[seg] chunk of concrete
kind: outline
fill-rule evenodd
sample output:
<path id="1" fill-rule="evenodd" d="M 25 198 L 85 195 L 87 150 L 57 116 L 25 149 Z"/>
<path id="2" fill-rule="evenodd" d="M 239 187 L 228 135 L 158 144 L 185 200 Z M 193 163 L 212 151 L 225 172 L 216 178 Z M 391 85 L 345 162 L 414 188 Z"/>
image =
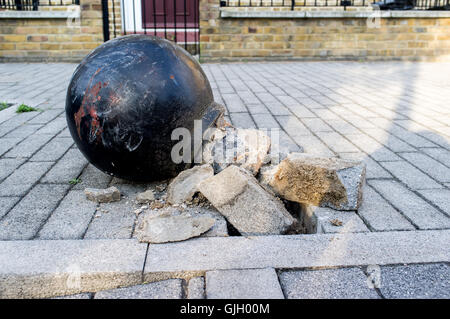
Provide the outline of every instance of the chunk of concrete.
<path id="1" fill-rule="evenodd" d="M 142 222 L 138 226 L 137 235 L 139 242 L 160 243 L 173 242 L 185 240 L 194 237 L 196 237 L 208 231 L 215 224 L 215 218 L 204 216 L 195 217 L 187 215 L 181 215 L 169 216 L 165 215 L 155 216 L 148 215 L 143 218 Z"/>
<path id="2" fill-rule="evenodd" d="M 365 164 L 361 162 L 346 160 L 335 158 L 326 158 L 300 153 L 292 153 L 276 167 L 261 171 L 260 183 L 269 185 L 276 194 L 285 199 L 296 202 L 311 204 L 316 206 L 329 207 L 338 210 L 357 210 L 362 201 L 362 187 L 365 181 Z"/>
<path id="3" fill-rule="evenodd" d="M 115 187 L 113 186 L 106 189 L 102 189 L 88 188 L 85 189 L 85 194 L 87 199 L 95 202 L 102 203 L 107 203 L 111 202 L 120 201 L 121 196 L 120 195 L 120 191 Z"/>
<path id="4" fill-rule="evenodd" d="M 198 185 L 201 181 L 214 175 L 214 171 L 210 164 L 204 164 L 206 165 L 196 166 L 190 169 L 183 171 L 169 184 L 167 192 L 167 201 L 171 204 L 179 204 L 187 201 L 191 201 L 196 192 L 198 192 Z"/>
<path id="5" fill-rule="evenodd" d="M 222 171 L 218 174 L 205 180 L 199 184 L 199 190 L 230 223 L 243 235 L 256 235 L 279 234 L 289 231 L 296 223 L 296 221 L 283 206 L 282 202 L 273 196 L 260 186 L 255 178 L 248 172 L 245 169 L 232 165 Z"/>
<path id="6" fill-rule="evenodd" d="M 232 164 L 238 165 L 248 170 L 255 176 L 263 164 L 270 149 L 271 142 L 269 137 L 263 131 L 254 129 L 242 129 L 230 128 L 224 131 L 217 130 L 213 135 L 212 142 L 207 144 L 204 148 L 203 155 L 203 161 L 212 165 L 216 174 Z"/>
<path id="7" fill-rule="evenodd" d="M 136 200 L 139 204 L 145 204 L 155 200 L 155 197 L 153 191 L 150 189 L 146 191 L 138 194 L 137 193 Z"/>

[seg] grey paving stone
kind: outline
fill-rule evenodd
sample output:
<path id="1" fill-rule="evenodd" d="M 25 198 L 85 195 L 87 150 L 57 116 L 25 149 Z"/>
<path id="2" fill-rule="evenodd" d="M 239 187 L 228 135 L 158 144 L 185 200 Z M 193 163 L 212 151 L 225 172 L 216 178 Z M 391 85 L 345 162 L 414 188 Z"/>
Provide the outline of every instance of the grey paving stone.
<path id="1" fill-rule="evenodd" d="M 182 291 L 182 279 L 170 279 L 163 281 L 129 287 L 102 291 L 96 293 L 93 299 L 182 299 L 183 294 Z"/>
<path id="2" fill-rule="evenodd" d="M 22 198 L 10 212 L 0 220 L 0 240 L 23 240 L 32 239 L 36 234 L 42 225 L 47 219 L 67 191 L 69 185 L 57 185 L 59 186 L 37 184 L 23 199 Z"/>
<path id="3" fill-rule="evenodd" d="M 124 239 L 131 238 L 136 217 L 133 207 L 130 203 L 123 199 L 119 202 L 100 204 L 100 210 L 94 217 L 88 228 L 84 238 L 87 239 Z"/>
<path id="4" fill-rule="evenodd" d="M 317 136 L 331 149 L 337 153 L 340 152 L 359 152 L 359 149 L 352 144 L 346 139 L 341 135 L 335 132 L 316 132 Z"/>
<path id="5" fill-rule="evenodd" d="M 264 269 L 228 270 L 210 271 L 206 272 L 205 278 L 206 280 L 206 297 L 209 299 L 284 299 L 277 275 L 273 268 L 266 268 Z"/>
<path id="6" fill-rule="evenodd" d="M 410 263 L 448 262 L 450 258 L 450 248 L 447 244 L 450 239 L 450 230 L 428 230 L 410 232 L 402 231 L 335 234 L 321 234 L 247 237 L 211 237 L 197 238 L 182 242 L 166 244 L 150 245 L 144 272 L 144 278 L 148 281 L 155 281 L 163 275 L 167 278 L 179 275 L 180 271 L 195 276 L 202 275 L 202 271 L 217 270 L 264 268 L 269 267 L 278 269 L 289 268 L 332 267 L 340 267 L 376 264 L 383 265 Z"/>
<path id="7" fill-rule="evenodd" d="M 432 203 L 438 207 L 443 211 L 449 216 L 450 216 L 450 190 L 448 189 L 433 190 L 435 189 L 431 190 L 421 190 L 418 192 L 422 195 Z"/>
<path id="8" fill-rule="evenodd" d="M 142 273 L 147 245 L 133 240 L 44 240 L 35 240 L 31 241 L 6 241 L 0 242 L 0 294 L 1 298 L 46 298 L 116 288 L 120 286 L 136 285 L 142 283 Z"/>
<path id="9" fill-rule="evenodd" d="M 57 138 L 59 137 L 53 139 L 40 150 L 30 158 L 30 161 L 55 161 L 59 159 L 74 143 L 72 138 Z"/>
<path id="10" fill-rule="evenodd" d="M 363 191 L 363 199 L 362 204 L 358 210 L 358 214 L 374 231 L 410 230 L 414 230 L 415 228 L 410 222 L 395 209 L 372 188 L 366 185 Z"/>
<path id="11" fill-rule="evenodd" d="M 13 158 L 15 159 L 3 158 L 5 159 L 0 159 L 0 181 L 2 180 L 12 173 L 18 167 L 26 160 L 22 158 Z"/>
<path id="12" fill-rule="evenodd" d="M 376 299 L 380 298 L 375 289 L 369 288 L 366 276 L 360 268 L 343 268 L 339 269 L 312 270 L 298 271 L 287 271 L 280 274 L 280 281 L 287 299 Z"/>
<path id="13" fill-rule="evenodd" d="M 253 120 L 248 113 L 232 113 L 231 111 L 230 116 L 233 126 L 241 128 L 256 128 L 255 124 Z"/>
<path id="14" fill-rule="evenodd" d="M 32 119 L 27 123 L 32 124 L 45 124 L 56 118 L 57 116 L 61 115 L 64 111 L 60 109 L 51 109 L 40 113 L 40 114 Z"/>
<path id="15" fill-rule="evenodd" d="M 42 183 L 50 183 L 67 184 L 71 180 L 78 177 L 88 162 L 78 149 L 70 149 L 42 179 Z"/>
<path id="16" fill-rule="evenodd" d="M 254 104 L 246 104 L 247 107 L 249 111 L 252 115 L 261 114 L 270 114 L 269 110 L 268 109 L 264 104 L 256 103 Z"/>
<path id="17" fill-rule="evenodd" d="M 256 122 L 256 126 L 260 129 L 264 129 L 279 128 L 280 126 L 274 117 L 270 114 L 257 114 L 253 115 L 254 122 Z"/>
<path id="18" fill-rule="evenodd" d="M 305 125 L 301 123 L 299 119 L 294 116 L 276 116 L 276 118 L 280 124 L 283 129 L 290 135 L 293 137 L 302 136 L 310 136 L 313 134 L 312 133 Z"/>
<path id="19" fill-rule="evenodd" d="M 112 177 L 101 171 L 91 164 L 88 164 L 84 170 L 79 178 L 81 182 L 75 185 L 73 189 L 80 189 L 84 190 L 86 188 L 93 188 L 102 189 L 107 188 L 112 179 Z"/>
<path id="20" fill-rule="evenodd" d="M 437 264 L 424 264 L 412 265 L 386 266 L 381 268 L 381 284 L 380 291 L 385 298 L 418 299 L 450 299 L 450 269 L 449 264 L 439 263 Z"/>
<path id="21" fill-rule="evenodd" d="M 222 94 L 222 97 L 226 105 L 229 112 L 247 112 L 247 110 L 244 104 L 237 94 Z"/>
<path id="22" fill-rule="evenodd" d="M 38 131 L 37 130 L 36 134 L 46 134 L 55 135 L 67 127 L 67 123 L 65 118 L 63 117 L 58 117 L 53 120 L 47 124 Z"/>
<path id="23" fill-rule="evenodd" d="M 374 160 L 364 153 L 339 153 L 339 157 L 343 159 L 357 160 L 362 161 L 366 164 L 366 178 L 392 178 L 392 175 L 388 172 Z"/>
<path id="24" fill-rule="evenodd" d="M 5 157 L 30 157 L 38 150 L 49 141 L 53 137 L 50 135 L 38 135 L 34 134 L 25 139 L 5 154 Z"/>
<path id="25" fill-rule="evenodd" d="M 31 162 L 27 162 L 21 166 L 5 179 L 0 185 L 0 196 L 23 196 L 50 168 L 54 163 L 52 162 L 35 163 Z"/>
<path id="26" fill-rule="evenodd" d="M 345 233 L 349 232 L 353 233 L 360 232 L 368 232 L 369 230 L 359 216 L 353 211 L 339 211 L 327 208 L 310 206 L 309 208 L 309 214 L 312 215 L 316 222 L 317 233 Z M 342 223 L 341 226 L 337 224 Z"/>
<path id="27" fill-rule="evenodd" d="M 12 148 L 17 144 L 23 140 L 20 138 L 11 138 L 5 139 L 7 138 L 1 138 L 0 141 L 0 156 L 1 156 Z"/>
<path id="28" fill-rule="evenodd" d="M 399 161 L 395 162 L 382 162 L 381 165 L 386 169 L 394 176 L 404 183 L 409 187 L 414 190 L 423 189 L 435 189 L 444 188 L 442 186 L 427 175 L 405 161 Z"/>
<path id="29" fill-rule="evenodd" d="M 398 182 L 390 180 L 369 180 L 368 184 L 376 189 L 390 204 L 396 208 L 416 226 L 421 229 L 441 229 L 450 228 L 450 219 L 446 216 L 430 205 L 417 195 L 407 189 Z"/>
<path id="30" fill-rule="evenodd" d="M 95 212 L 96 212 L 97 204 L 91 201 L 88 201 L 83 191 L 79 190 L 72 190 L 67 194 L 39 232 L 36 238 L 43 239 L 81 239 L 83 236 Z"/>
<path id="31" fill-rule="evenodd" d="M 195 277 L 190 279 L 188 283 L 187 294 L 187 299 L 205 299 L 205 281 L 204 277 Z"/>
<path id="32" fill-rule="evenodd" d="M 332 132 L 334 131 L 333 128 L 332 128 L 322 120 L 319 118 L 305 118 L 304 120 L 303 118 L 303 123 L 313 132 Z"/>
<path id="33" fill-rule="evenodd" d="M 403 153 L 400 155 L 409 162 L 436 180 L 442 182 L 450 182 L 450 169 L 437 161 L 426 155 L 420 153 L 414 152 L 416 153 Z"/>
<path id="34" fill-rule="evenodd" d="M 303 148 L 304 152 L 309 154 L 327 157 L 331 157 L 335 156 L 335 153 L 326 145 L 320 140 L 316 137 L 311 135 L 312 136 L 306 136 L 294 137 L 295 141 Z"/>
<path id="35" fill-rule="evenodd" d="M 363 151 L 369 155 L 377 161 L 399 161 L 402 159 L 394 153 L 372 138 L 364 134 L 359 134 L 355 135 L 345 135 L 350 141 Z"/>
<path id="36" fill-rule="evenodd" d="M 404 128 L 397 125 L 392 125 L 390 126 L 389 127 L 389 132 L 394 135 L 398 137 L 412 145 L 416 147 L 436 147 L 437 145 L 428 140 L 421 136 Z"/>
<path id="37" fill-rule="evenodd" d="M 370 136 L 376 140 L 384 145 L 391 150 L 395 152 L 407 152 L 416 151 L 416 149 L 388 132 L 382 129 L 375 128 L 373 129 L 364 129 L 363 131 Z"/>
<path id="38" fill-rule="evenodd" d="M 0 197 L 0 219 L 7 214 L 12 207 L 20 200 L 20 197 Z"/>
<path id="39" fill-rule="evenodd" d="M 4 138 L 25 138 L 34 133 L 43 126 L 41 125 L 34 125 L 24 124 L 19 126 L 5 135 L 4 134 Z"/>
<path id="40" fill-rule="evenodd" d="M 422 151 L 448 167 L 450 167 L 450 151 L 447 150 L 443 148 L 422 148 L 421 151 Z"/>

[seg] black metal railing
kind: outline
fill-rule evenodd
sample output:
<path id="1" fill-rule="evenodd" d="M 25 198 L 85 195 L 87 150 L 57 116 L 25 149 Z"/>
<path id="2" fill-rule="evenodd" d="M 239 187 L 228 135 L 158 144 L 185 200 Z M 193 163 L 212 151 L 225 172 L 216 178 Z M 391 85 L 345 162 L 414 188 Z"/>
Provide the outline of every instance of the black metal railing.
<path id="1" fill-rule="evenodd" d="M 102 0 L 103 18 L 103 30 L 105 41 L 121 35 L 138 34 L 152 35 L 170 40 L 176 43 L 192 54 L 199 54 L 200 48 L 199 9 L 199 0 L 121 0 L 118 4 L 114 1 Z"/>
<path id="2" fill-rule="evenodd" d="M 308 7 L 343 7 L 344 11 L 348 7 L 360 7 L 375 6 L 382 10 L 450 10 L 450 0 L 220 0 L 220 7 L 263 7 L 284 8 L 294 10 L 297 8 Z"/>
<path id="3" fill-rule="evenodd" d="M 14 10 L 19 11 L 38 11 L 39 7 L 46 6 L 56 6 L 75 5 L 79 5 L 79 0 L 0 0 L 0 9 Z"/>

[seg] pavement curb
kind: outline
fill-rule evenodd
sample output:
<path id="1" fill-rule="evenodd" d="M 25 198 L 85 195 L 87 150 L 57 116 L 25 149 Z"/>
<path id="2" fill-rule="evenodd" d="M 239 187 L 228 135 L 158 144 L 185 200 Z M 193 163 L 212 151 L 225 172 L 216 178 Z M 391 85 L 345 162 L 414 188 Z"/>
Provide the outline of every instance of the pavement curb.
<path id="1" fill-rule="evenodd" d="M 4 241 L 0 242 L 0 298 L 41 298 L 102 290 L 173 278 L 192 278 L 213 270 L 266 268 L 285 269 L 342 267 L 354 266 L 444 262 L 450 262 L 450 230 L 431 230 L 429 231 L 408 231 L 365 233 L 327 234 L 279 236 L 241 237 L 215 237 L 199 238 L 178 243 L 158 244 L 148 246 L 132 239 L 118 240 L 62 240 Z"/>

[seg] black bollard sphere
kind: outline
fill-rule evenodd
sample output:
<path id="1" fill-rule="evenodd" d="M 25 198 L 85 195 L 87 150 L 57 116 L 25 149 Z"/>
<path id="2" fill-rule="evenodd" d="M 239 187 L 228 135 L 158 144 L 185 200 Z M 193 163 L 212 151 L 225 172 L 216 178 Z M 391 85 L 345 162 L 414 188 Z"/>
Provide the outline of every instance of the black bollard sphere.
<path id="1" fill-rule="evenodd" d="M 141 35 L 132 35 L 118 38 L 107 42 L 97 48 L 86 57 L 75 70 L 67 92 L 66 105 L 66 114 L 69 130 L 78 147 L 90 163 L 108 174 L 125 179 L 136 181 L 155 181 L 175 176 L 192 164 L 181 163 L 177 164 L 171 160 L 171 149 L 178 141 L 171 141 L 172 130 L 179 127 L 187 128 L 193 137 L 194 120 L 207 117 L 211 122 L 216 116 L 206 116 L 214 104 L 212 91 L 208 80 L 198 62 L 186 51 L 166 40 L 151 36 Z"/>

